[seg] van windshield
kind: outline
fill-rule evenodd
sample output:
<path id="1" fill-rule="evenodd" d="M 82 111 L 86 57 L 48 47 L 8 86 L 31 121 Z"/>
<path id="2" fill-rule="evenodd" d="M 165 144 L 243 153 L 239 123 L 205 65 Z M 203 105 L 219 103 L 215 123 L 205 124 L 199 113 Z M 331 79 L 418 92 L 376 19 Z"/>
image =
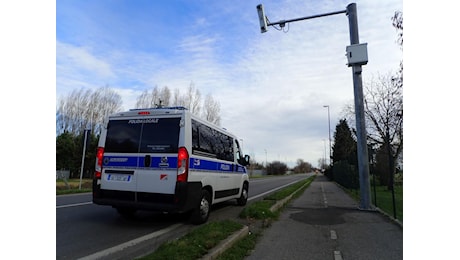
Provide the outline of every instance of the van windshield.
<path id="1" fill-rule="evenodd" d="M 109 121 L 107 130 L 107 134 L 105 148 L 105 152 L 120 153 L 178 153 L 178 146 L 180 126 L 180 118 L 148 118 L 146 119 L 114 120 Z"/>

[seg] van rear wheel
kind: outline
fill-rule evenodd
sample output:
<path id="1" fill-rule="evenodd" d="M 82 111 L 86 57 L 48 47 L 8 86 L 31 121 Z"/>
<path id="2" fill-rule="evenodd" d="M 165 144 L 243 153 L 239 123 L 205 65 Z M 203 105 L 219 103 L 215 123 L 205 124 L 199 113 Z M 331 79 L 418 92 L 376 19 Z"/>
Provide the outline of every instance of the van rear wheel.
<path id="1" fill-rule="evenodd" d="M 210 212 L 211 204 L 211 198 L 210 193 L 206 190 L 202 190 L 201 195 L 201 199 L 199 203 L 193 211 L 191 217 L 191 222 L 194 224 L 202 224 L 206 222 L 208 220 Z"/>

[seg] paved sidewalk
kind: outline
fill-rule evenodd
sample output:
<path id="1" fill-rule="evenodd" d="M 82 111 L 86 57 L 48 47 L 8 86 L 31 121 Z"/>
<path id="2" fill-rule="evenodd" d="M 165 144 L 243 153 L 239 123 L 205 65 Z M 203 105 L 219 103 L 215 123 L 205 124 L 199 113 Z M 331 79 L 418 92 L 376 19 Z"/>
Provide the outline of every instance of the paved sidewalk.
<path id="1" fill-rule="evenodd" d="M 281 214 L 279 219 L 263 232 L 262 236 L 255 248 L 247 260 L 257 260 L 261 259 L 268 260 L 295 259 L 328 260 L 356 260 L 403 259 L 403 229 L 387 217 L 378 212 L 363 211 L 358 209 L 358 203 L 333 182 L 328 181 L 326 177 L 320 174 L 316 178 L 300 197 L 288 204 Z"/>

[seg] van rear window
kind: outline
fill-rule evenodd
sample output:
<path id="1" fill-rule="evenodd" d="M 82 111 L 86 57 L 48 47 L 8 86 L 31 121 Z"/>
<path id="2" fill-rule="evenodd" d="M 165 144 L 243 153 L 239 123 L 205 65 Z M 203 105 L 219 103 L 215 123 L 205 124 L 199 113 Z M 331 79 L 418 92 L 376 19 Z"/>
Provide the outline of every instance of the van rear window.
<path id="1" fill-rule="evenodd" d="M 178 153 L 178 148 L 180 125 L 180 118 L 149 118 L 147 119 L 113 120 L 109 121 L 108 126 L 105 148 L 105 152 L 120 153 Z"/>

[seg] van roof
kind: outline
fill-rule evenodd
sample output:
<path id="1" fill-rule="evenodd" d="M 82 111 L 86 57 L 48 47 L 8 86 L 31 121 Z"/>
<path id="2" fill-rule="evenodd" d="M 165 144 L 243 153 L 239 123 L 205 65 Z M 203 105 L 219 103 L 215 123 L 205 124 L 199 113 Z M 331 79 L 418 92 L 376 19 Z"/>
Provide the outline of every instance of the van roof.
<path id="1" fill-rule="evenodd" d="M 180 106 L 176 106 L 172 107 L 164 107 L 144 108 L 140 108 L 130 109 L 129 111 L 119 112 L 111 115 L 108 117 L 133 117 L 137 116 L 160 115 L 168 115 L 181 114 L 185 112 L 190 112 L 187 108 Z M 199 121 L 204 124 L 211 125 L 218 129 L 235 138 L 237 138 L 225 128 L 216 125 L 197 116 L 191 113 L 190 114 L 192 118 Z"/>
<path id="2" fill-rule="evenodd" d="M 115 117 L 132 116 L 136 116 L 157 115 L 178 114 L 184 113 L 183 112 L 188 110 L 187 108 L 179 106 L 175 107 L 168 107 L 146 108 L 141 108 L 131 109 L 128 111 L 119 112 L 114 114 L 110 115 L 110 117 Z"/>

